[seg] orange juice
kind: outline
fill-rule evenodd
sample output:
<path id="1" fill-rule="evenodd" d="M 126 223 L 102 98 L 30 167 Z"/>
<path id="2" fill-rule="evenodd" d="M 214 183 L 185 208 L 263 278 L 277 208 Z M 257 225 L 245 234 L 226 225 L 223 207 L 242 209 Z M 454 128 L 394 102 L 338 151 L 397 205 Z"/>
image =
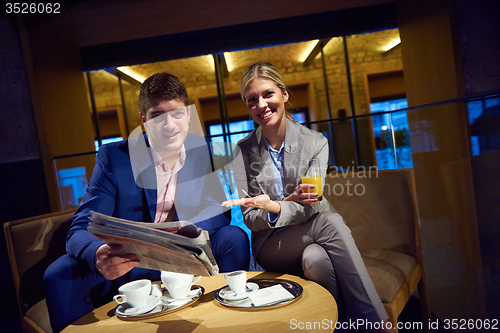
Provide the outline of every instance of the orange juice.
<path id="1" fill-rule="evenodd" d="M 306 193 L 318 193 L 318 200 L 322 200 L 322 178 L 319 176 L 315 177 L 311 177 L 307 176 L 309 177 L 303 177 L 302 179 L 302 183 L 305 184 L 309 184 L 314 185 L 314 188 L 310 189 L 304 189 L 305 194 Z"/>

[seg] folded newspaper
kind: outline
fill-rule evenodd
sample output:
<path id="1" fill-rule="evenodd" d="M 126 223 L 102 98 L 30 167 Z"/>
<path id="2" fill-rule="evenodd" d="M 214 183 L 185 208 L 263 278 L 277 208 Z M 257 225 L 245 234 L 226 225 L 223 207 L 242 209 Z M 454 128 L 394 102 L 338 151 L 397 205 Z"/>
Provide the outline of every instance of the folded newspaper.
<path id="1" fill-rule="evenodd" d="M 122 219 L 91 211 L 88 229 L 90 233 L 108 244 L 119 244 L 123 246 L 123 252 L 136 254 L 140 262 L 139 267 L 150 269 L 176 272 L 204 276 L 218 275 L 219 269 L 211 250 L 208 232 L 187 221 L 181 221 L 157 223 L 137 222 Z"/>

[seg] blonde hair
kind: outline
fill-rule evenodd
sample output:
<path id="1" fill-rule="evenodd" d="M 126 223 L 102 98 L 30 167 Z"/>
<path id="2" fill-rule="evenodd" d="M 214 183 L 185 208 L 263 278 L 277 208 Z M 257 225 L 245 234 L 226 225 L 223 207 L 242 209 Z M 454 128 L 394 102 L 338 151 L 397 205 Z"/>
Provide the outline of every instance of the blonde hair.
<path id="1" fill-rule="evenodd" d="M 246 102 L 244 94 L 246 88 L 251 81 L 256 78 L 263 78 L 268 79 L 275 83 L 278 88 L 284 93 L 288 91 L 282 77 L 278 71 L 271 63 L 267 62 L 257 62 L 247 68 L 244 73 L 241 79 L 240 92 L 242 100 Z M 295 118 L 289 113 L 291 112 L 286 111 L 286 117 L 291 120 L 295 121 Z"/>

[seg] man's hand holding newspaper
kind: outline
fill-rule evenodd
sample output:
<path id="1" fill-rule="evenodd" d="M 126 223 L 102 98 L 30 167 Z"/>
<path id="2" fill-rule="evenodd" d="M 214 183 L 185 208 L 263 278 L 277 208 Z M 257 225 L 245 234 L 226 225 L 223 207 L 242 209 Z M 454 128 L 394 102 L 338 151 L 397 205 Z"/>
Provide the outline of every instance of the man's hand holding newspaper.
<path id="1" fill-rule="evenodd" d="M 208 232 L 187 221 L 181 221 L 157 223 L 135 222 L 117 218 L 91 211 L 88 229 L 90 233 L 108 244 L 120 244 L 123 248 L 123 252 L 136 254 L 140 262 L 139 267 L 156 270 L 170 271 L 203 276 L 218 275 L 219 270 L 211 250 Z"/>

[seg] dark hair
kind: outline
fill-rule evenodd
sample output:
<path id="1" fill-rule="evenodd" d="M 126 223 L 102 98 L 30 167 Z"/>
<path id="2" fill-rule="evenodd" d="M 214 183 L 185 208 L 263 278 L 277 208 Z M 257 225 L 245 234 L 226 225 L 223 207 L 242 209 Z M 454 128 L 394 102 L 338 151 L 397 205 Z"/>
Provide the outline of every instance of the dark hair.
<path id="1" fill-rule="evenodd" d="M 177 99 L 184 103 L 187 107 L 189 104 L 189 99 L 186 88 L 182 82 L 173 74 L 163 72 L 152 75 L 143 82 L 140 91 L 138 104 L 141 114 L 145 117 L 148 110 L 156 103 L 163 101 L 168 101 Z"/>

